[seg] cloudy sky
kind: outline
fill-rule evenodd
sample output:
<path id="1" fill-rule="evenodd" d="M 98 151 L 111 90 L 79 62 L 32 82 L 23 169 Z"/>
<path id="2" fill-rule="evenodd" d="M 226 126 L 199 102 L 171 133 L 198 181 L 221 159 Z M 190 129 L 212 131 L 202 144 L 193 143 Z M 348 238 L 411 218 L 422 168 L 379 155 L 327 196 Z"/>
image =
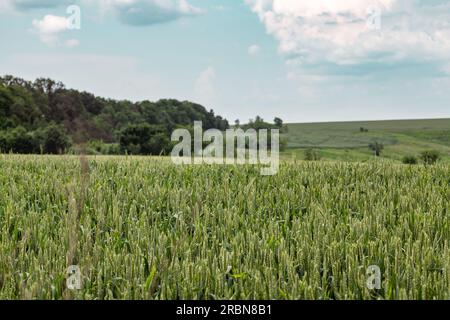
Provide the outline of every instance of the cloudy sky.
<path id="1" fill-rule="evenodd" d="M 258 114 L 269 121 L 276 115 L 288 122 L 450 117 L 450 0 L 168 0 L 0 0 L 0 74 L 11 74 L 29 79 L 44 76 L 62 81 L 69 87 L 86 90 L 105 97 L 135 100 L 170 98 L 196 101 L 233 121 L 238 118 L 244 121 Z"/>

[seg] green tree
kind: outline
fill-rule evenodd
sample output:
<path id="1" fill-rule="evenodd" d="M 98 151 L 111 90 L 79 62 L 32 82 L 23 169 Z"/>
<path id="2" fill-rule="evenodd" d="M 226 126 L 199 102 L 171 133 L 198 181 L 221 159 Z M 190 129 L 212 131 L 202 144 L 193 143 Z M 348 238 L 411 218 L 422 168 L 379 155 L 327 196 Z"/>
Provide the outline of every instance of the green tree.
<path id="1" fill-rule="evenodd" d="M 383 144 L 376 141 L 374 142 L 369 144 L 369 149 L 373 151 L 375 155 L 375 156 L 379 157 L 384 149 L 384 145 Z"/>
<path id="2" fill-rule="evenodd" d="M 40 78 L 32 82 L 8 75 L 0 78 L 0 129 L 9 131 L 2 134 L 2 149 L 7 148 L 11 151 L 12 136 L 10 131 L 19 126 L 25 128 L 27 133 L 36 132 L 43 147 L 47 128 L 51 123 L 59 124 L 64 129 L 66 136 L 77 144 L 82 144 L 94 140 L 103 141 L 109 145 L 115 144 L 111 152 L 116 152 L 122 132 L 130 126 L 145 124 L 162 129 L 152 130 L 145 143 L 137 143 L 129 142 L 126 146 L 128 152 L 148 154 L 160 153 L 164 149 L 161 145 L 166 145 L 171 132 L 178 126 L 191 126 L 195 120 L 202 121 L 204 130 L 215 128 L 223 131 L 229 128 L 228 120 L 214 114 L 213 110 L 207 110 L 201 105 L 187 101 L 180 101 L 173 99 L 163 99 L 156 102 L 134 102 L 123 100 L 104 99 L 89 93 L 65 88 L 64 84 L 50 79 Z M 59 143 L 49 136 L 47 146 L 43 151 L 55 153 L 64 150 L 65 142 Z M 149 139 L 159 132 L 158 138 Z"/>
<path id="3" fill-rule="evenodd" d="M 166 133 L 162 132 L 158 132 L 154 134 L 153 134 L 150 139 L 147 145 L 146 146 L 148 154 L 155 155 L 164 155 L 168 154 L 171 150 L 172 148 L 172 144 Z"/>
<path id="4" fill-rule="evenodd" d="M 10 130 L 5 130 L 0 132 L 0 150 L 3 152 L 7 152 L 12 151 L 13 153 L 28 154 L 35 153 L 39 153 L 39 149 L 40 143 L 34 132 L 28 132 L 23 126 L 19 126 L 15 128 Z"/>
<path id="5" fill-rule="evenodd" d="M 274 118 L 274 123 L 277 128 L 281 129 L 283 126 L 283 120 L 277 117 Z"/>
<path id="6" fill-rule="evenodd" d="M 63 126 L 52 123 L 44 129 L 42 133 L 41 132 L 42 145 L 44 153 L 53 154 L 61 154 L 65 152 L 71 145 L 70 140 Z"/>
<path id="7" fill-rule="evenodd" d="M 155 155 L 163 154 L 169 152 L 169 148 L 171 147 L 171 142 L 165 129 L 161 126 L 150 125 L 145 123 L 141 124 L 128 126 L 121 132 L 120 139 L 120 146 L 122 151 L 132 154 Z"/>

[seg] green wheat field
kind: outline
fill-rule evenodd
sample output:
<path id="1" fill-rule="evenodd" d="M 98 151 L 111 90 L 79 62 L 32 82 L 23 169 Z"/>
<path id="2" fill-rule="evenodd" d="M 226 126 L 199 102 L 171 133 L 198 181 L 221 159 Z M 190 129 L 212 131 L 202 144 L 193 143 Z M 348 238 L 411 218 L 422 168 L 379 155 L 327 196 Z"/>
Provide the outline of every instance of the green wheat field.
<path id="1" fill-rule="evenodd" d="M 257 166 L 174 166 L 168 158 L 135 157 L 21 156 L 0 154 L 0 299 L 450 299 L 450 165 L 444 162 L 433 166 L 396 164 L 382 159 L 362 163 L 283 161 L 276 176 L 261 176 Z M 82 276 L 81 290 L 71 290 L 66 286 L 67 268 L 71 265 L 79 266 Z M 368 289 L 366 270 L 371 265 L 379 266 L 382 277 L 380 290 Z"/>

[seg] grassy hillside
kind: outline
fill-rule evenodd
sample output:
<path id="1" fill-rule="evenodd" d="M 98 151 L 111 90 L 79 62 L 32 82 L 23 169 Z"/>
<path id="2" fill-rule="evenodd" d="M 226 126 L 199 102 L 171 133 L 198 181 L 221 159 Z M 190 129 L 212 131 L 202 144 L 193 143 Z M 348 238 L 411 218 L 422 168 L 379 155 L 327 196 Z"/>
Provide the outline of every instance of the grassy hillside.
<path id="1" fill-rule="evenodd" d="M 305 148 L 319 148 L 323 159 L 335 159 L 353 161 L 367 160 L 373 156 L 367 145 L 374 141 L 382 142 L 385 147 L 382 157 L 399 160 L 406 155 L 416 155 L 425 150 L 438 150 L 442 155 L 443 161 L 450 161 L 450 119 L 424 119 L 420 120 L 398 120 L 322 123 L 306 123 L 288 124 L 288 150 L 286 154 L 296 158 L 301 158 Z M 361 128 L 366 129 L 361 132 Z"/>

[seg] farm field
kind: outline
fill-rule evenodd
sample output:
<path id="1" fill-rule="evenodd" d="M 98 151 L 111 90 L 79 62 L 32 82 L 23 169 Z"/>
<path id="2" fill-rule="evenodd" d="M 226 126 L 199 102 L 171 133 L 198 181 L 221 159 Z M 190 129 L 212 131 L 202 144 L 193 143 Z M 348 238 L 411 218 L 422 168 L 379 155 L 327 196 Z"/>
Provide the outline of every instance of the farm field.
<path id="1" fill-rule="evenodd" d="M 450 166 L 446 163 L 429 166 L 410 166 L 381 161 L 369 161 L 365 163 L 291 161 L 282 163 L 278 175 L 261 177 L 256 166 L 175 166 L 166 158 L 144 157 L 102 157 L 0 155 L 0 299 L 450 299 Z M 66 285 L 66 270 L 72 264 L 81 269 L 82 287 L 78 290 L 69 290 Z M 368 290 L 366 271 L 370 265 L 379 266 L 382 277 L 381 290 Z"/>
<path id="2" fill-rule="evenodd" d="M 383 144 L 385 148 L 380 157 L 400 162 L 404 156 L 413 155 L 417 156 L 424 150 L 436 150 L 440 152 L 442 161 L 450 163 L 450 119 L 424 119 L 422 120 L 397 120 L 342 122 L 316 123 L 287 124 L 288 149 L 284 154 L 286 158 L 304 159 L 304 149 L 313 148 L 319 150 L 323 160 L 365 161 L 373 157 L 373 153 L 369 150 L 368 145 L 372 142 L 377 141 Z M 361 127 L 368 131 L 361 132 Z"/>

